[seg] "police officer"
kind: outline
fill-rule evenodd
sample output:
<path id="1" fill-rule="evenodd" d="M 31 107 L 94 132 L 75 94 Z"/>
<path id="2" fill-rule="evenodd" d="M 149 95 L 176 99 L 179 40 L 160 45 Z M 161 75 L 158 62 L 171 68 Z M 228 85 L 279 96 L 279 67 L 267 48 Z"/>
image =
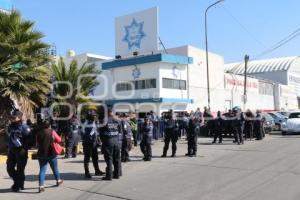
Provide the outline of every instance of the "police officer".
<path id="1" fill-rule="evenodd" d="M 223 143 L 222 142 L 222 137 L 224 124 L 224 120 L 222 116 L 220 111 L 218 111 L 217 114 L 217 116 L 213 122 L 214 122 L 213 129 L 214 135 L 214 139 L 212 143 L 215 144 L 217 140 L 218 137 L 219 139 L 219 144 Z"/>
<path id="2" fill-rule="evenodd" d="M 172 144 L 172 157 L 175 157 L 176 155 L 177 146 L 176 145 L 178 139 L 178 135 L 177 128 L 178 130 L 178 125 L 175 119 L 174 120 L 173 112 L 171 109 L 165 119 L 165 139 L 164 141 L 165 143 L 162 156 L 160 157 L 166 157 L 169 146 L 170 140 Z"/>
<path id="3" fill-rule="evenodd" d="M 213 126 L 214 121 L 213 116 L 211 113 L 209 108 L 205 107 L 204 108 L 203 116 L 205 127 L 205 134 L 203 135 L 208 136 L 210 136 L 212 132 Z"/>
<path id="4" fill-rule="evenodd" d="M 150 119 L 146 116 L 144 119 L 144 123 L 142 125 L 141 131 L 142 135 L 142 139 L 140 145 L 141 150 L 144 155 L 143 161 L 151 161 L 152 157 L 152 149 L 151 145 L 153 134 L 153 124 Z"/>
<path id="5" fill-rule="evenodd" d="M 262 115 L 260 111 L 257 111 L 256 114 L 256 118 L 254 122 L 254 131 L 256 138 L 256 140 L 262 140 L 263 138 L 263 119 Z"/>
<path id="6" fill-rule="evenodd" d="M 234 130 L 235 141 L 238 145 L 243 144 L 244 144 L 243 136 L 243 132 L 244 120 L 243 113 L 237 108 L 233 110 L 234 117 L 232 121 L 232 125 Z"/>
<path id="7" fill-rule="evenodd" d="M 138 134 L 138 127 L 136 118 L 135 113 L 131 113 L 129 123 L 132 131 L 134 142 L 134 146 L 137 146 Z"/>
<path id="8" fill-rule="evenodd" d="M 87 116 L 86 120 L 83 126 L 82 137 L 82 141 L 84 157 L 84 163 L 85 177 L 87 178 L 91 178 L 91 176 L 89 170 L 89 165 L 90 159 L 92 156 L 92 160 L 95 171 L 95 176 L 100 176 L 106 174 L 99 169 L 98 159 L 99 161 L 98 155 L 98 151 L 97 147 L 98 147 L 100 143 L 99 138 L 99 133 L 98 133 L 94 114 L 90 112 Z"/>
<path id="9" fill-rule="evenodd" d="M 121 157 L 121 161 L 124 162 L 129 162 L 130 160 L 129 156 L 129 152 L 131 148 L 131 144 L 132 132 L 131 127 L 129 123 L 128 116 L 127 117 L 126 113 L 123 113 L 121 117 L 122 131 L 123 134 L 121 140 L 122 138 Z"/>
<path id="10" fill-rule="evenodd" d="M 69 126 L 69 133 L 67 136 L 66 151 L 65 158 L 69 158 L 72 156 L 74 159 L 77 155 L 77 147 L 79 138 L 80 130 L 80 123 L 76 116 L 77 115 L 72 115 L 74 116 L 70 119 Z"/>
<path id="11" fill-rule="evenodd" d="M 8 128 L 9 142 L 9 147 L 7 159 L 7 171 L 10 177 L 13 179 L 14 183 L 11 188 L 13 192 L 17 192 L 20 190 L 24 190 L 25 172 L 24 173 L 27 162 L 28 156 L 28 150 L 30 147 L 30 130 L 28 126 L 22 123 L 22 119 L 23 113 L 18 110 L 12 111 L 11 119 L 11 123 Z"/>
<path id="12" fill-rule="evenodd" d="M 108 113 L 107 117 L 106 124 L 101 126 L 99 130 L 102 142 L 102 150 L 107 167 L 106 168 L 106 176 L 102 179 L 105 180 L 112 180 L 112 178 L 119 179 L 121 171 L 120 153 L 119 136 L 122 132 L 121 121 L 114 117 L 111 109 L 108 109 L 107 113 Z M 101 123 L 103 123 L 104 119 L 101 119 Z M 114 167 L 114 169 L 111 168 Z"/>
<path id="13" fill-rule="evenodd" d="M 254 125 L 254 115 L 251 111 L 251 110 L 248 109 L 245 114 L 245 126 L 244 130 L 245 134 L 245 139 L 250 138 L 251 141 L 253 137 Z"/>
<path id="14" fill-rule="evenodd" d="M 187 131 L 188 149 L 188 153 L 185 155 L 192 157 L 197 155 L 197 141 L 198 137 L 197 130 L 197 119 L 193 116 L 189 119 L 188 124 Z"/>

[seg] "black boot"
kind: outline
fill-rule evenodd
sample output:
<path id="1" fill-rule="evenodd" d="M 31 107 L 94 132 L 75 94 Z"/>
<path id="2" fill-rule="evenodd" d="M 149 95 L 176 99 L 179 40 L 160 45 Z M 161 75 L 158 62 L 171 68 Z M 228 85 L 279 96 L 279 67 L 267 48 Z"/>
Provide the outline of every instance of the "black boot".
<path id="1" fill-rule="evenodd" d="M 88 163 L 84 163 L 85 177 L 86 178 L 90 179 L 91 178 L 93 177 L 90 175 L 89 168 L 89 164 Z"/>
<path id="2" fill-rule="evenodd" d="M 99 170 L 95 170 L 95 176 L 101 176 L 105 175 L 105 172 L 102 171 L 98 169 Z"/>

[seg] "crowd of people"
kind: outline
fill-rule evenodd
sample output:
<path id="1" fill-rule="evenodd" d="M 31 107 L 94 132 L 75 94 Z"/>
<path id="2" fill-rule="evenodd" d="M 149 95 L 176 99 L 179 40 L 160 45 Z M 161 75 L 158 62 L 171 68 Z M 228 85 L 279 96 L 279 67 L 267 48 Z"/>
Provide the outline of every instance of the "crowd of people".
<path id="1" fill-rule="evenodd" d="M 214 138 L 212 143 L 223 143 L 223 135 L 232 134 L 234 138 L 233 142 L 239 145 L 244 143 L 244 139 L 251 139 L 255 136 L 258 141 L 264 138 L 263 118 L 260 112 L 254 114 L 248 109 L 244 114 L 240 109 L 236 108 L 225 113 L 217 112 L 216 117 L 211 113 L 209 109 L 205 107 L 203 113 L 198 109 L 194 112 L 184 112 L 176 113 L 171 110 L 167 112 L 163 113 L 161 117 L 157 117 L 152 111 L 144 115 L 142 119 L 138 118 L 135 113 L 122 113 L 116 116 L 109 108 L 106 114 L 89 111 L 83 121 L 75 116 L 61 124 L 58 120 L 46 119 L 41 122 L 34 128 L 29 124 L 22 123 L 22 113 L 18 110 L 13 111 L 11 117 L 10 124 L 7 130 L 8 134 L 8 147 L 7 172 L 14 182 L 11 189 L 16 192 L 24 189 L 25 171 L 28 155 L 28 150 L 33 146 L 37 148 L 37 158 L 39 162 L 40 169 L 39 178 L 39 192 L 43 192 L 46 172 L 48 162 L 52 170 L 56 180 L 57 186 L 61 185 L 63 182 L 59 172 L 57 157 L 59 154 L 54 144 L 60 144 L 63 136 L 65 143 L 65 159 L 73 158 L 77 156 L 77 151 L 78 143 L 82 141 L 83 152 L 84 156 L 83 162 L 84 176 L 88 179 L 92 178 L 89 167 L 90 160 L 92 160 L 95 176 L 103 176 L 103 180 L 119 179 L 122 174 L 122 162 L 130 162 L 130 150 L 139 144 L 142 153 L 144 161 L 151 161 L 152 157 L 152 151 L 153 139 L 164 138 L 164 145 L 161 157 L 166 157 L 171 142 L 171 157 L 176 157 L 177 145 L 178 139 L 185 135 L 187 142 L 187 151 L 186 156 L 193 157 L 197 155 L 197 141 L 199 135 L 210 135 Z M 104 157 L 106 164 L 106 168 L 105 172 L 100 170 L 98 162 L 99 158 L 98 150 L 99 146 Z M 54 117 L 59 115 L 56 112 Z"/>

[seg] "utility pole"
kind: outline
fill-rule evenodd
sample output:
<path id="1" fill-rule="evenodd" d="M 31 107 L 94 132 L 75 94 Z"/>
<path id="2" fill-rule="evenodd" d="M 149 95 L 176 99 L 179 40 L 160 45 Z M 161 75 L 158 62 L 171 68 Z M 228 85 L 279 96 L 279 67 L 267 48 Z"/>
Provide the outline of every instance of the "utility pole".
<path id="1" fill-rule="evenodd" d="M 205 12 L 205 38 L 206 54 L 206 58 L 207 74 L 207 87 L 208 103 L 208 107 L 210 110 L 210 88 L 209 71 L 209 66 L 208 49 L 208 41 L 207 24 L 207 14 L 209 9 L 214 6 L 224 1 L 225 0 L 220 0 L 216 1 L 216 2 L 212 4 L 208 7 L 207 8 Z"/>
<path id="2" fill-rule="evenodd" d="M 247 100 L 247 67 L 249 59 L 249 55 L 245 55 L 244 59 L 245 63 L 244 79 L 244 89 L 243 102 L 244 108 L 243 108 L 245 112 Z"/>

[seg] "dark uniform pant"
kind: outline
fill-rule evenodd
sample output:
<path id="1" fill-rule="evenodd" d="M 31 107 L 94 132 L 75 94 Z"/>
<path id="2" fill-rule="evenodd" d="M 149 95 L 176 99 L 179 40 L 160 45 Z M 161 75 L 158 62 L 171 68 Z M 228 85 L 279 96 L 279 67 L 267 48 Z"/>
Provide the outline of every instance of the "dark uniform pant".
<path id="1" fill-rule="evenodd" d="M 193 134 L 188 133 L 187 137 L 188 143 L 188 154 L 191 155 L 196 155 L 197 153 L 197 141 L 198 137 L 197 134 L 193 133 Z"/>
<path id="2" fill-rule="evenodd" d="M 177 148 L 176 144 L 178 139 L 178 135 L 175 131 L 175 129 L 171 129 L 167 128 L 165 130 L 165 139 L 164 141 L 165 143 L 163 151 L 163 155 L 166 155 L 169 148 L 169 144 L 171 140 L 172 146 L 172 155 L 175 155 L 176 153 Z"/>
<path id="3" fill-rule="evenodd" d="M 138 136 L 137 131 L 133 130 L 132 131 L 134 142 L 134 146 L 137 146 Z"/>
<path id="4" fill-rule="evenodd" d="M 255 136 L 257 140 L 262 140 L 264 134 L 264 130 L 262 122 L 260 120 L 256 120 L 254 124 L 254 128 Z"/>
<path id="5" fill-rule="evenodd" d="M 68 157 L 76 157 L 77 153 L 77 149 L 78 141 L 77 135 L 72 135 L 71 137 L 66 140 L 66 152 L 65 156 Z"/>
<path id="6" fill-rule="evenodd" d="M 84 161 L 84 164 L 85 174 L 89 174 L 89 165 L 90 159 L 92 156 L 92 160 L 95 171 L 95 173 L 99 173 L 100 171 L 98 161 L 99 160 L 98 155 L 97 147 L 93 147 L 93 145 L 91 144 L 83 144 Z"/>
<path id="7" fill-rule="evenodd" d="M 152 138 L 148 136 L 143 136 L 142 140 L 140 144 L 140 146 L 141 150 L 144 155 L 144 159 L 147 160 L 151 159 L 152 157 L 152 148 L 151 146 Z"/>
<path id="8" fill-rule="evenodd" d="M 14 188 L 18 189 L 24 187 L 25 175 L 25 168 L 27 164 L 28 157 L 28 153 L 26 150 L 24 154 L 21 154 L 20 149 L 16 149 L 14 150 L 10 150 L 8 154 L 7 161 L 7 171 L 10 177 L 13 179 L 14 183 Z"/>
<path id="9" fill-rule="evenodd" d="M 106 169 L 106 178 L 111 179 L 112 177 L 117 178 L 121 175 L 121 170 L 120 153 L 120 149 L 118 137 L 113 137 L 109 138 L 106 138 L 103 142 L 103 152 L 105 161 L 107 166 Z M 112 167 L 114 167 L 114 170 L 112 170 Z"/>
<path id="10" fill-rule="evenodd" d="M 121 155 L 121 161 L 125 162 L 125 161 L 129 160 L 129 153 L 128 140 L 125 136 L 122 140 Z"/>
<path id="11" fill-rule="evenodd" d="M 254 129 L 253 122 L 251 121 L 246 121 L 245 124 L 245 132 L 244 130 L 245 134 L 245 138 L 247 139 L 248 138 L 251 140 L 253 137 L 253 133 Z"/>
<path id="12" fill-rule="evenodd" d="M 234 132 L 235 140 L 238 144 L 243 143 L 244 143 L 243 138 L 243 131 L 242 126 L 238 126 L 234 127 Z"/>

